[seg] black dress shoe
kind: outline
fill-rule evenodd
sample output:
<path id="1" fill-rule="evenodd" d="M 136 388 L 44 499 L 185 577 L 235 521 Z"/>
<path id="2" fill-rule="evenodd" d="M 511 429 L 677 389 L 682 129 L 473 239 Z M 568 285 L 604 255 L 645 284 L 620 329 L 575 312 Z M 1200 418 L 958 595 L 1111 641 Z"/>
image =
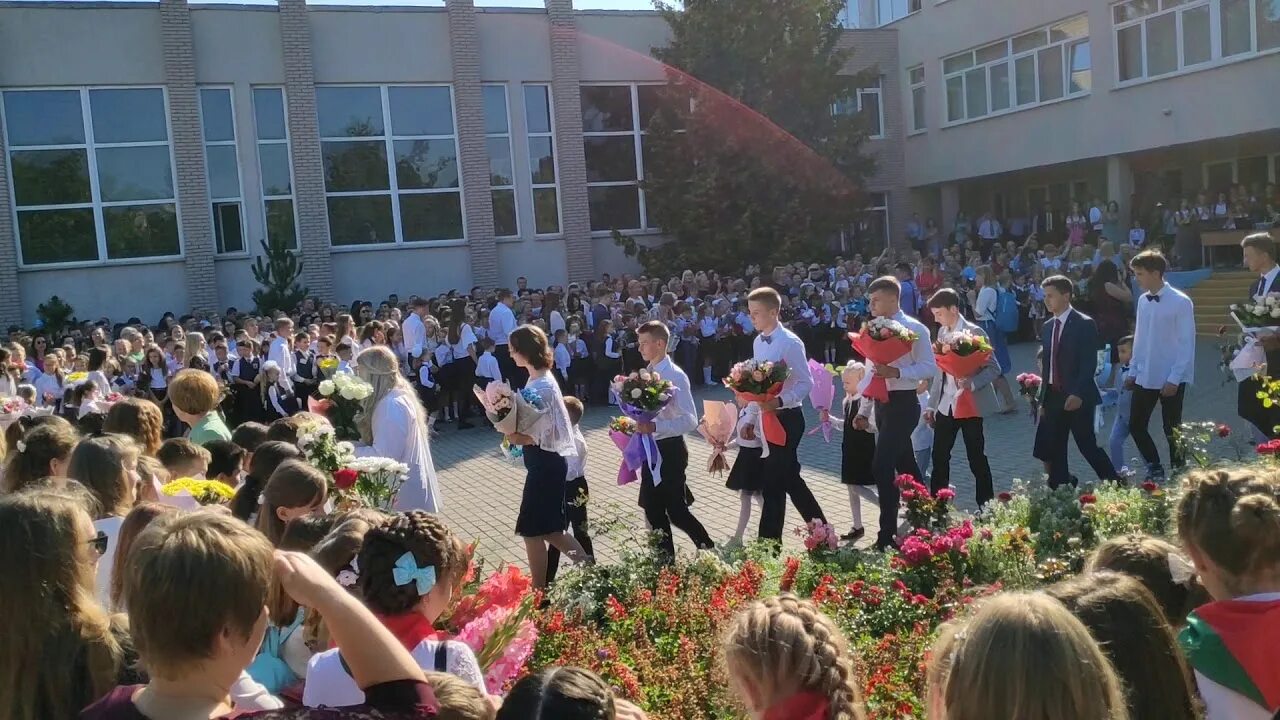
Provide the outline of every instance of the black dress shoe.
<path id="1" fill-rule="evenodd" d="M 865 536 L 865 529 L 862 527 L 855 527 L 849 532 L 841 536 L 841 540 L 846 541 L 855 541 Z"/>
<path id="2" fill-rule="evenodd" d="M 897 551 L 898 545 L 895 539 L 884 540 L 882 539 L 878 539 L 874 546 L 875 551 L 880 552 L 885 552 L 891 550 Z"/>

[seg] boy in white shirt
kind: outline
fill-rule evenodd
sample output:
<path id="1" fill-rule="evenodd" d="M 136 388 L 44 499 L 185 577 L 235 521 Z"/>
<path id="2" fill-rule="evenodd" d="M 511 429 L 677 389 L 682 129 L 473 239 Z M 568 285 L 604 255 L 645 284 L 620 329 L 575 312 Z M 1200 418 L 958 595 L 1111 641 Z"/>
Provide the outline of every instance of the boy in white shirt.
<path id="1" fill-rule="evenodd" d="M 480 339 L 478 344 L 482 351 L 477 361 L 475 371 L 476 383 L 480 388 L 485 388 L 489 382 L 498 380 L 501 376 L 500 368 L 497 360 L 493 353 L 495 345 L 491 338 L 485 337 Z"/>
<path id="2" fill-rule="evenodd" d="M 566 487 L 565 493 L 568 522 L 574 536 L 588 556 L 593 556 L 593 547 L 588 528 L 587 504 L 589 495 L 585 472 L 588 451 L 585 439 L 579 426 L 584 410 L 582 402 L 574 396 L 564 396 L 564 404 L 573 429 L 573 434 L 576 456 L 567 458 Z M 554 582 L 558 568 L 560 557 L 560 551 L 551 545 L 548 549 L 547 580 L 548 587 Z"/>
<path id="3" fill-rule="evenodd" d="M 560 386 L 563 395 L 569 395 L 568 379 L 572 359 L 567 343 L 567 333 L 565 329 L 557 329 L 554 334 L 554 343 L 553 357 L 555 378 Z"/>

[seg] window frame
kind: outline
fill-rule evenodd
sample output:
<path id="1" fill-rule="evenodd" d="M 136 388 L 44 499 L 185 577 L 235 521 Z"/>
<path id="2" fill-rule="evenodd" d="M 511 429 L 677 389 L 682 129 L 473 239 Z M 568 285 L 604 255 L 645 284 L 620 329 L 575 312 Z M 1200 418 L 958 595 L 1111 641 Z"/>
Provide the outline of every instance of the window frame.
<path id="1" fill-rule="evenodd" d="M 645 192 L 641 184 L 645 178 L 645 171 L 643 159 L 643 139 L 649 132 L 641 127 L 638 87 L 643 86 L 663 86 L 667 84 L 663 81 L 615 81 L 613 82 L 581 82 L 579 88 L 594 87 L 628 87 L 630 91 L 632 130 L 598 131 L 583 131 L 582 135 L 584 144 L 588 138 L 605 137 L 633 137 L 633 149 L 635 157 L 637 178 L 633 181 L 587 181 L 588 196 L 592 187 L 619 187 L 634 186 L 638 193 L 639 228 L 618 229 L 618 231 L 633 234 L 657 234 L 662 231 L 656 224 L 649 222 Z M 612 232 L 611 230 L 590 230 L 593 237 L 608 237 Z"/>
<path id="2" fill-rule="evenodd" d="M 909 89 L 908 95 L 911 111 L 909 131 L 908 136 L 924 133 L 928 131 L 927 100 L 928 96 L 927 87 L 927 78 L 923 64 L 919 64 L 906 69 L 907 85 Z M 921 90 L 921 104 L 920 111 L 923 125 L 917 127 L 915 123 L 916 103 L 916 90 Z M 912 82 L 911 75 L 916 70 L 920 71 L 921 79 L 917 82 Z"/>
<path id="3" fill-rule="evenodd" d="M 206 181 L 210 210 L 211 228 L 214 233 L 214 247 L 215 257 L 222 258 L 246 257 L 250 255 L 250 249 L 246 224 L 244 171 L 239 145 L 240 136 L 237 125 L 236 98 L 233 84 L 202 84 L 197 86 L 198 107 L 202 140 L 205 155 Z M 213 182 L 211 178 L 208 157 L 209 147 L 229 147 L 234 148 L 236 159 L 236 172 L 239 194 L 237 198 L 214 199 L 212 191 Z M 232 140 L 209 141 L 205 135 L 205 122 L 203 102 L 203 94 L 204 90 L 227 91 L 232 115 Z M 242 249 L 237 251 L 226 252 L 218 250 L 219 240 L 216 233 L 217 226 L 215 204 L 228 204 L 233 202 L 239 206 Z"/>
<path id="4" fill-rule="evenodd" d="M 1233 185 L 1240 183 L 1239 174 L 1239 163 L 1241 159 L 1264 157 L 1267 161 L 1268 175 L 1267 183 L 1280 184 L 1280 152 L 1255 154 L 1237 155 L 1228 158 L 1219 158 L 1201 162 L 1201 189 L 1209 189 L 1209 167 L 1218 165 L 1229 164 L 1231 168 L 1231 181 Z"/>
<path id="5" fill-rule="evenodd" d="M 389 242 L 335 245 L 331 222 L 329 236 L 329 252 L 334 253 L 410 248 L 463 246 L 468 243 L 468 233 L 466 197 L 462 181 L 463 171 L 459 142 L 456 94 L 452 83 L 440 82 L 409 83 L 403 82 L 375 83 L 348 82 L 344 83 L 317 83 L 316 90 L 331 88 L 374 88 L 378 90 L 381 104 L 383 131 L 381 135 L 336 137 L 320 135 L 319 141 L 322 159 L 324 143 L 383 141 L 385 150 L 388 176 L 388 190 L 330 191 L 325 184 L 326 213 L 328 199 L 342 197 L 389 197 L 394 240 Z M 447 138 L 453 142 L 458 184 L 456 188 L 400 188 L 396 171 L 395 142 L 410 140 L 443 140 Z M 448 89 L 453 135 L 396 135 L 392 124 L 390 93 L 391 88 L 419 88 L 442 87 Z M 447 194 L 457 192 L 459 199 L 461 237 L 433 240 L 405 241 L 400 200 L 401 195 Z M 317 101 L 316 113 L 318 122 L 320 109 Z"/>
<path id="6" fill-rule="evenodd" d="M 1077 14 L 1038 27 L 1016 33 L 1007 37 L 940 58 L 939 62 L 942 78 L 944 112 L 942 114 L 942 129 L 1086 97 L 1092 94 L 1092 87 L 1072 92 L 1072 59 L 1074 47 L 1092 42 L 1086 14 Z M 1061 68 L 1062 94 L 1056 98 L 1041 100 L 1041 70 L 1040 55 L 1047 50 L 1055 50 L 1061 55 Z M 968 111 L 968 75 L 977 71 L 982 72 L 986 98 L 985 113 L 970 117 Z M 1018 103 L 1018 62 L 1029 58 L 1032 64 L 1036 100 L 1022 104 Z M 1008 92 L 1007 105 L 1002 109 L 994 110 L 993 95 L 993 69 L 1003 65 L 1009 69 L 1006 76 Z M 961 97 L 965 105 L 959 119 L 950 120 L 951 110 L 950 96 L 947 91 L 949 80 L 960 79 Z M 1086 27 L 1083 34 L 1070 36 L 1056 41 L 1052 39 L 1052 30 L 1083 20 Z M 977 61 L 977 52 L 1001 44 L 1005 46 L 1000 57 L 982 62 Z M 1046 42 L 1019 50 L 1015 49 L 1015 41 L 1038 33 L 1042 34 Z M 959 69 L 948 72 L 946 62 L 967 57 L 968 61 Z M 1092 47 L 1090 50 L 1090 72 L 1094 72 Z"/>
<path id="7" fill-rule="evenodd" d="M 916 14 L 922 11 L 924 7 L 924 0 L 904 0 L 906 3 L 907 12 L 901 15 L 897 15 L 888 19 L 882 19 L 880 12 L 880 2 L 884 0 L 876 0 L 873 6 L 875 13 L 875 28 L 881 28 Z M 917 6 L 915 9 L 911 9 L 913 4 Z"/>
<path id="8" fill-rule="evenodd" d="M 874 86 L 857 88 L 857 101 L 859 114 L 865 113 L 863 95 L 873 95 L 877 97 L 878 121 L 879 133 L 867 135 L 867 140 L 882 140 L 887 137 L 885 125 L 884 97 L 883 88 L 884 83 L 883 75 L 877 75 Z"/>
<path id="9" fill-rule="evenodd" d="M 482 112 L 484 106 L 483 97 L 484 87 L 500 87 L 503 93 L 505 113 L 506 133 L 492 133 L 485 131 L 486 146 L 490 139 L 506 138 L 508 156 L 511 166 L 511 181 L 509 185 L 496 186 L 492 184 L 492 164 L 488 173 L 490 180 L 489 188 L 491 195 L 496 191 L 507 191 L 511 192 L 514 208 L 516 225 L 514 234 L 508 235 L 497 235 L 496 221 L 494 235 L 496 240 L 508 241 L 521 238 L 520 206 L 517 177 L 517 167 L 514 143 L 514 136 L 512 120 L 513 116 L 510 100 L 510 92 L 506 81 L 482 82 Z M 486 123 L 488 118 L 483 118 Z M 489 158 L 491 164 L 493 158 Z"/>
<path id="10" fill-rule="evenodd" d="M 128 85 L 89 84 L 85 85 L 57 86 L 47 85 L 0 87 L 0 135 L 4 140 L 5 171 L 9 182 L 9 195 L 17 271 L 33 271 L 179 262 L 185 259 L 185 242 L 182 205 L 179 201 L 179 183 L 168 89 L 166 85 L 150 84 Z M 17 205 L 12 159 L 14 151 L 71 150 L 85 150 L 90 196 L 89 202 L 22 206 Z M 4 97 L 9 92 L 78 91 L 84 142 L 47 145 L 14 145 L 9 130 Z M 22 252 L 19 210 L 44 211 L 92 209 L 94 219 L 97 259 L 42 263 L 27 263 Z M 162 145 L 167 147 L 173 190 L 172 199 L 103 201 L 98 171 L 97 150 L 103 148 L 157 147 Z M 98 143 L 95 138 L 90 93 L 104 90 L 160 90 L 166 133 L 165 141 L 150 141 Z M 113 259 L 109 257 L 104 212 L 106 208 L 173 204 L 177 235 L 177 252 L 173 254 Z"/>
<path id="11" fill-rule="evenodd" d="M 1121 89 L 1280 53 L 1280 46 L 1259 50 L 1259 32 L 1258 3 L 1254 0 L 1245 0 L 1249 13 L 1249 50 L 1231 55 L 1224 55 L 1222 48 L 1222 0 L 1160 0 L 1156 11 L 1120 22 L 1116 22 L 1117 10 L 1132 0 L 1119 0 L 1108 5 L 1111 27 L 1112 50 L 1115 61 L 1115 89 Z M 1175 34 L 1177 66 L 1174 70 L 1153 76 L 1149 74 L 1147 52 L 1147 22 L 1154 18 L 1175 14 Z M 1209 8 L 1209 59 L 1192 65 L 1185 65 L 1185 40 L 1183 14 L 1204 7 Z M 1139 28 L 1141 74 L 1129 79 L 1122 79 L 1120 60 L 1120 32 L 1135 27 Z"/>
<path id="12" fill-rule="evenodd" d="M 563 205 L 560 184 L 559 149 L 556 128 L 555 101 L 552 84 L 548 82 L 521 82 L 521 97 L 525 120 L 526 155 L 529 162 L 529 199 L 533 222 L 533 237 L 537 239 L 553 239 L 563 237 Z M 535 138 L 546 138 L 550 143 L 554 177 L 552 183 L 538 183 L 533 180 L 535 170 L 532 164 L 529 141 Z M 536 190 L 553 189 L 556 195 L 556 208 L 557 230 L 551 233 L 538 233 L 537 228 L 537 217 Z M 528 91 L 530 87 L 544 88 L 546 94 L 548 117 L 548 131 L 533 131 L 528 126 Z"/>
<path id="13" fill-rule="evenodd" d="M 257 162 L 260 206 L 263 224 L 262 239 L 269 242 L 269 224 L 267 206 L 269 201 L 289 200 L 293 217 L 294 231 L 293 244 L 289 249 L 296 252 L 301 252 L 301 239 L 298 235 L 299 219 L 296 197 L 296 181 L 293 163 L 292 138 L 289 120 L 289 111 L 287 89 L 281 85 L 251 85 L 250 90 L 250 98 L 254 111 L 253 121 L 254 127 L 255 158 Z M 263 139 L 257 124 L 257 113 L 253 95 L 257 90 L 279 91 L 283 113 L 285 135 L 283 139 L 277 138 Z M 281 145 L 285 147 L 288 164 L 290 194 L 267 194 L 261 154 L 263 145 Z"/>

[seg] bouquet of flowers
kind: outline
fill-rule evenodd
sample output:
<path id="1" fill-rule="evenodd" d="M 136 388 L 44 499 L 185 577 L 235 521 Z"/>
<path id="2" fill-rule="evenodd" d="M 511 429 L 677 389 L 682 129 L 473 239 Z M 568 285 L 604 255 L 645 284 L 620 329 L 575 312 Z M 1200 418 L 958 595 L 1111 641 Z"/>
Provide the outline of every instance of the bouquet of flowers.
<path id="1" fill-rule="evenodd" d="M 1229 313 L 1246 335 L 1260 336 L 1280 333 L 1280 293 L 1272 293 L 1264 295 L 1256 295 L 1244 304 L 1232 304 L 1229 309 Z"/>
<path id="2" fill-rule="evenodd" d="M 918 336 L 900 323 L 890 318 L 875 318 L 863 325 L 862 333 L 850 333 L 849 338 L 855 351 L 871 362 L 880 365 L 888 365 L 909 353 Z M 888 402 L 888 389 L 886 379 L 875 375 L 863 391 L 864 396 L 879 402 Z"/>
<path id="3" fill-rule="evenodd" d="M 163 503 L 186 510 L 196 509 L 201 506 L 220 505 L 227 503 L 235 496 L 235 490 L 221 481 L 183 477 L 161 486 L 159 498 Z"/>
<path id="4" fill-rule="evenodd" d="M 64 385 L 70 387 L 88 380 L 88 376 L 87 372 L 79 371 L 77 372 L 68 373 L 64 378 Z"/>
<path id="5" fill-rule="evenodd" d="M 643 369 L 626 376 L 615 376 L 610 388 L 619 399 L 619 406 L 625 415 L 637 423 L 652 422 L 668 405 L 674 397 L 674 388 L 671 382 L 662 378 L 657 372 Z M 660 484 L 661 455 L 652 434 L 634 432 L 623 451 L 624 464 L 636 471 L 643 465 L 647 463 L 655 485 Z"/>
<path id="6" fill-rule="evenodd" d="M 18 421 L 23 417 L 36 417 L 54 414 L 54 407 L 39 407 L 31 405 L 21 398 L 6 398 L 0 401 L 0 432 L 7 430 L 9 426 Z"/>
<path id="7" fill-rule="evenodd" d="M 635 481 L 638 467 L 634 468 L 628 464 L 625 452 L 631 441 L 636 431 L 637 422 L 628 416 L 618 416 L 611 419 L 608 424 L 609 436 L 613 441 L 620 452 L 623 452 L 623 458 L 620 464 L 617 477 L 619 487 Z"/>
<path id="8" fill-rule="evenodd" d="M 485 411 L 487 417 L 497 431 L 507 435 L 515 433 L 526 434 L 546 411 L 539 396 L 535 392 L 526 389 L 516 393 L 506 381 L 491 382 L 483 389 L 478 386 L 473 387 L 473 392 Z"/>
<path id="9" fill-rule="evenodd" d="M 753 359 L 735 364 L 723 382 L 739 399 L 749 402 L 763 402 L 778 397 L 791 370 L 785 362 L 757 361 Z M 762 428 L 765 440 L 773 445 L 786 445 L 786 433 L 775 413 L 762 413 Z"/>
<path id="10" fill-rule="evenodd" d="M 808 363 L 808 367 L 812 380 L 812 385 L 809 395 L 810 404 L 819 412 L 821 420 L 819 426 L 809 431 L 810 435 L 821 431 L 826 443 L 830 443 L 833 425 L 829 415 L 833 402 L 835 392 L 834 381 L 835 373 L 833 368 L 821 364 L 811 358 Z"/>
<path id="11" fill-rule="evenodd" d="M 521 674 L 532 655 L 538 634 L 534 618 L 535 597 L 531 590 L 531 580 L 516 567 L 508 566 L 491 575 L 472 594 L 464 596 L 444 623 L 446 630 L 456 634 L 456 639 L 472 648 L 485 675 L 486 689 L 493 694 L 500 694 Z"/>
<path id="12" fill-rule="evenodd" d="M 391 511 L 398 493 L 408 476 L 409 468 L 404 464 L 384 457 L 361 457 L 350 460 L 345 467 L 333 473 L 334 480 L 339 496 L 355 505 Z"/>
<path id="13" fill-rule="evenodd" d="M 306 423 L 299 428 L 298 445 L 310 464 L 329 475 L 336 486 L 335 473 L 346 467 L 354 458 L 354 447 L 351 442 L 338 440 L 334 428 L 326 422 Z"/>
<path id="14" fill-rule="evenodd" d="M 992 347 L 985 336 L 961 332 L 950 335 L 946 341 L 940 340 L 934 343 L 934 348 L 936 363 L 943 372 L 957 379 L 972 378 L 992 357 Z M 972 390 L 960 390 L 956 397 L 955 416 L 962 418 L 976 417 L 978 413 Z"/>
<path id="15" fill-rule="evenodd" d="M 1040 394 L 1042 383 L 1041 377 L 1033 373 L 1025 373 L 1017 375 L 1016 379 L 1019 386 L 1019 391 L 1022 396 L 1028 399 L 1030 407 L 1031 416 L 1034 420 L 1038 418 L 1038 413 L 1040 405 Z"/>
<path id="16" fill-rule="evenodd" d="M 333 357 L 324 357 L 317 360 L 317 367 L 326 379 L 331 379 L 340 366 L 339 358 Z"/>
<path id="17" fill-rule="evenodd" d="M 354 375 L 346 373 L 336 373 L 332 377 L 321 381 L 318 386 L 318 392 L 323 397 L 319 401 L 308 398 L 308 409 L 312 412 L 325 416 L 332 425 L 337 437 L 342 440 L 359 440 L 359 434 L 355 422 L 357 415 L 362 411 L 363 403 L 373 392 L 372 386 Z"/>
<path id="18" fill-rule="evenodd" d="M 737 414 L 731 404 L 718 401 L 704 400 L 704 414 L 697 430 L 712 447 L 712 452 L 708 462 L 708 473 L 716 475 L 722 474 L 730 469 L 725 453 L 728 443 L 736 425 Z"/>

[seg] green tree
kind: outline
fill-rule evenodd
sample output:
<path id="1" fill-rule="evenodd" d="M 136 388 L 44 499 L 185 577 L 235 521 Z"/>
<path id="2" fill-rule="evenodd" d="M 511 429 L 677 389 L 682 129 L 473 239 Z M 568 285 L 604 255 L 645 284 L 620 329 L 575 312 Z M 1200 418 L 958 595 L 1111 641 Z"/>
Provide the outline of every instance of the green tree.
<path id="1" fill-rule="evenodd" d="M 276 311 L 290 312 L 299 306 L 308 293 L 307 289 L 298 283 L 302 273 L 302 263 L 295 252 L 289 249 L 284 238 L 276 237 L 269 241 L 259 241 L 265 254 L 256 259 L 251 269 L 256 281 L 263 287 L 253 292 L 252 298 L 260 315 L 269 316 Z"/>
<path id="2" fill-rule="evenodd" d="M 642 125 L 646 123 L 644 191 L 650 222 L 661 227 L 673 241 L 650 249 L 615 231 L 614 240 L 653 273 L 667 274 L 692 267 L 736 271 L 748 264 L 768 265 L 827 254 L 830 240 L 856 220 L 862 209 L 861 182 L 873 164 L 859 149 L 867 134 L 864 120 L 855 113 L 833 112 L 833 108 L 856 107 L 857 89 L 874 84 L 874 72 L 845 74 L 851 54 L 836 18 L 844 4 L 838 0 L 686 0 L 681 11 L 659 0 L 655 4 L 671 28 L 671 42 L 652 53 L 667 66 L 668 83 L 653 108 L 641 105 Z"/>

